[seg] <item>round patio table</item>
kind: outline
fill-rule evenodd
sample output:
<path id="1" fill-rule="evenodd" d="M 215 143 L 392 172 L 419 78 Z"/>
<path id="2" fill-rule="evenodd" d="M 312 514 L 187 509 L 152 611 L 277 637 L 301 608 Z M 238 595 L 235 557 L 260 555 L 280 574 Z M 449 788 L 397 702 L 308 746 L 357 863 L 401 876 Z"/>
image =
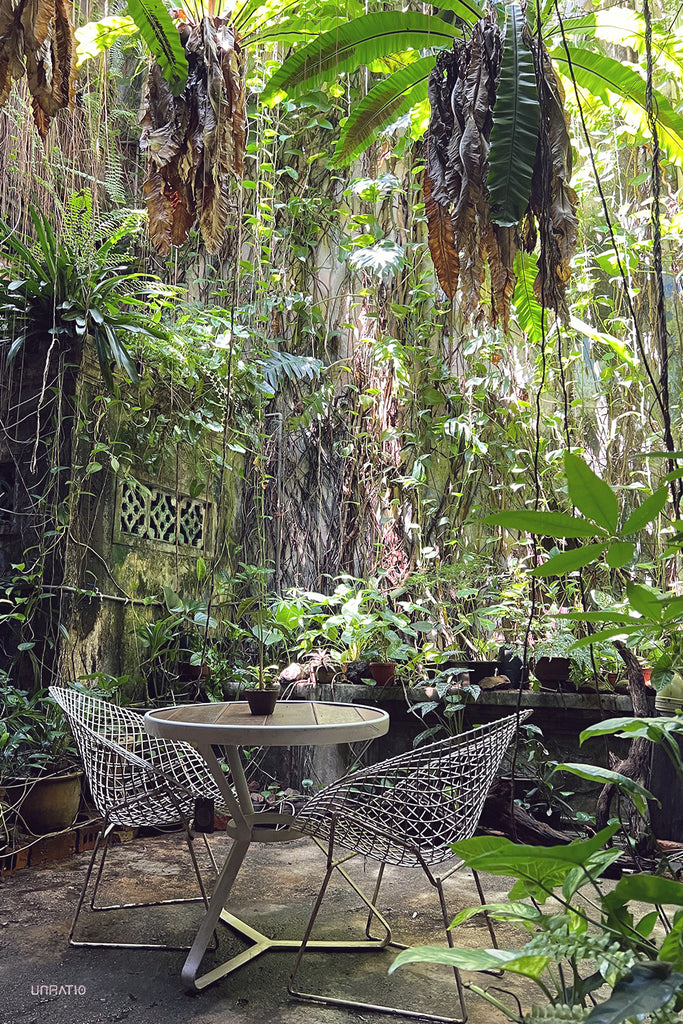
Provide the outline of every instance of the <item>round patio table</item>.
<path id="1" fill-rule="evenodd" d="M 144 719 L 145 728 L 151 735 L 166 739 L 183 740 L 195 746 L 207 762 L 231 816 L 226 831 L 233 841 L 217 880 L 208 908 L 183 967 L 182 980 L 189 990 L 196 991 L 204 988 L 270 949 L 299 949 L 300 940 L 273 940 L 225 910 L 225 903 L 251 843 L 292 841 L 302 836 L 291 813 L 254 811 L 239 751 L 239 746 L 297 746 L 333 744 L 373 739 L 387 733 L 390 719 L 385 711 L 360 705 L 312 701 L 279 701 L 270 716 L 253 716 L 246 702 L 214 703 L 175 706 L 147 712 Z M 198 977 L 200 965 L 219 919 L 253 943 L 249 948 Z M 309 943 L 309 949 L 354 949 L 374 943 L 368 939 L 353 943 L 325 942 Z M 224 746 L 230 770 L 231 780 L 221 768 L 213 750 L 212 745 Z"/>

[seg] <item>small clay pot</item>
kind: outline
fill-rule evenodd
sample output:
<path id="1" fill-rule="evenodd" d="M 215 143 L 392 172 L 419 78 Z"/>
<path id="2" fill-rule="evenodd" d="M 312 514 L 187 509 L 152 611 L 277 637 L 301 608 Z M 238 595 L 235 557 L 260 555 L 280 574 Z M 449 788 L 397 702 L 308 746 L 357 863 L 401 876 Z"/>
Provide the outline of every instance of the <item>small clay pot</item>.
<path id="1" fill-rule="evenodd" d="M 569 678 L 571 663 L 569 658 L 555 657 L 541 657 L 535 664 L 533 670 L 535 677 L 542 683 L 566 682 Z"/>
<path id="2" fill-rule="evenodd" d="M 269 688 L 249 690 L 246 694 L 246 698 L 252 715 L 261 716 L 267 716 L 273 714 L 280 691 L 280 687 L 269 687 Z"/>
<path id="3" fill-rule="evenodd" d="M 371 662 L 369 667 L 372 677 L 378 685 L 392 685 L 394 681 L 397 667 L 395 662 Z"/>

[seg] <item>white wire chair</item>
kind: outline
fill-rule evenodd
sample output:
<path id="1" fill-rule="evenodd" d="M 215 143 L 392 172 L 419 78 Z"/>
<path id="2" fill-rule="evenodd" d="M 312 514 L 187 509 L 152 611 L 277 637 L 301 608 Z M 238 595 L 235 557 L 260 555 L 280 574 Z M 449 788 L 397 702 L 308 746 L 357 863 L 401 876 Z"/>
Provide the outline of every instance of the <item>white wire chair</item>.
<path id="1" fill-rule="evenodd" d="M 524 711 L 459 735 L 417 749 L 350 774 L 316 793 L 299 812 L 294 827 L 311 837 L 327 855 L 327 869 L 288 984 L 288 993 L 304 1001 L 395 1014 L 451 1024 L 462 1024 L 467 1018 L 462 981 L 458 969 L 454 969 L 461 1017 L 448 1017 L 302 991 L 294 983 L 331 877 L 335 870 L 339 871 L 370 908 L 366 933 L 378 948 L 370 933 L 371 920 L 376 917 L 388 935 L 379 948 L 401 945 L 391 941 L 391 929 L 376 907 L 385 866 L 420 867 L 437 891 L 449 947 L 453 943 L 442 883 L 461 866 L 461 862 L 438 876 L 431 869 L 454 858 L 450 843 L 472 837 L 476 829 L 485 799 L 518 724 L 528 718 L 532 711 Z M 372 898 L 366 897 L 340 866 L 358 854 L 379 861 L 379 873 Z M 473 872 L 481 904 L 486 902 L 478 875 Z M 489 916 L 485 917 L 494 946 L 498 945 Z M 335 847 L 348 852 L 335 858 Z"/>
<path id="2" fill-rule="evenodd" d="M 49 687 L 50 696 L 61 707 L 69 722 L 81 756 L 95 807 L 104 820 L 94 847 L 69 933 L 69 943 L 74 946 L 184 950 L 190 947 L 159 943 L 99 941 L 74 938 L 76 928 L 98 853 L 101 849 L 101 856 L 89 908 L 94 911 L 117 910 L 203 901 L 208 907 L 208 899 L 193 847 L 193 833 L 191 828 L 196 798 L 202 797 L 212 798 L 219 813 L 225 813 L 218 788 L 204 760 L 192 746 L 184 742 L 156 739 L 147 734 L 141 716 L 130 710 L 73 689 Z M 195 897 L 96 906 L 95 902 L 112 833 L 116 827 L 168 827 L 182 824 L 201 896 Z M 216 865 L 212 852 L 204 836 L 214 870 Z"/>

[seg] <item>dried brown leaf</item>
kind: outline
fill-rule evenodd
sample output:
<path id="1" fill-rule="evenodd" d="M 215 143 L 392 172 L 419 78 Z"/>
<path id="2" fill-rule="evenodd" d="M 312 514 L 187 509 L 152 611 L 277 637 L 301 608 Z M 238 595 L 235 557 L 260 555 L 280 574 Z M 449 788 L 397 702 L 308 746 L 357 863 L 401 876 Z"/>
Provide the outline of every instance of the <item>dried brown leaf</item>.
<path id="1" fill-rule="evenodd" d="M 504 332 L 508 330 L 510 308 L 516 279 L 513 269 L 514 260 L 518 249 L 516 227 L 501 227 L 497 225 L 490 225 L 486 237 L 486 244 L 490 271 L 492 315 L 494 325 L 500 323 Z"/>
<path id="2" fill-rule="evenodd" d="M 158 168 L 153 167 L 149 176 L 143 185 L 143 189 L 148 215 L 148 222 L 150 237 L 158 253 L 163 256 L 170 254 L 171 244 L 173 212 L 171 198 L 166 195 L 165 186 L 161 172 Z"/>
<path id="3" fill-rule="evenodd" d="M 55 0 L 23 0 L 21 16 L 21 25 L 24 36 L 24 47 L 26 51 L 37 51 L 47 40 L 54 22 L 56 9 Z"/>
<path id="4" fill-rule="evenodd" d="M 460 265 L 459 257 L 455 244 L 455 235 L 451 218 L 448 209 L 433 199 L 429 173 L 425 170 L 424 181 L 425 207 L 428 224 L 428 244 L 440 286 L 449 300 L 453 300 L 457 289 Z"/>

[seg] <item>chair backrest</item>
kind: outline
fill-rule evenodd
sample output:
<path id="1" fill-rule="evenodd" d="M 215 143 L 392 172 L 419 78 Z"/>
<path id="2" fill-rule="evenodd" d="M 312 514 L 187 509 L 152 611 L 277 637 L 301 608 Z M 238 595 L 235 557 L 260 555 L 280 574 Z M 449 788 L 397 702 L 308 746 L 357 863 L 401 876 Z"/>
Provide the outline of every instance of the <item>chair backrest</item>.
<path id="1" fill-rule="evenodd" d="M 121 824 L 140 824 L 142 819 L 140 811 L 120 810 L 111 815 L 112 808 L 122 808 L 141 793 L 158 793 L 164 782 L 161 772 L 167 772 L 175 778 L 178 774 L 179 748 L 188 748 L 184 758 L 191 771 L 196 761 L 201 768 L 204 764 L 198 754 L 187 745 L 153 738 L 146 733 L 141 715 L 80 691 L 54 687 L 49 688 L 50 695 L 63 710 L 69 722 L 81 756 L 95 806 L 100 814 L 109 813 L 111 819 Z M 160 814 L 160 820 L 168 820 L 168 811 Z M 144 823 L 154 824 L 148 815 Z"/>
<path id="2" fill-rule="evenodd" d="M 311 834 L 328 837 L 334 822 L 336 844 L 387 863 L 411 865 L 440 863 L 452 857 L 451 843 L 472 836 L 477 826 L 486 796 L 518 725 L 532 714 L 528 710 L 384 761 L 352 773 L 313 796 L 297 816 L 297 827 Z"/>

